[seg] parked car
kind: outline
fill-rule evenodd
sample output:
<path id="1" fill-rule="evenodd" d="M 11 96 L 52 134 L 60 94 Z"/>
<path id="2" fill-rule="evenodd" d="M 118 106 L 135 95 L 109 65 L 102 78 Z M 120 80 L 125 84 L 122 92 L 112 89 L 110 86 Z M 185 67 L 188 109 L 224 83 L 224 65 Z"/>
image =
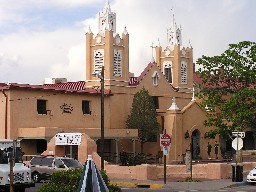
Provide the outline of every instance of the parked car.
<path id="1" fill-rule="evenodd" d="M 254 183 L 256 183 L 256 167 L 255 167 L 248 173 L 247 178 L 247 182 Z"/>
<path id="2" fill-rule="evenodd" d="M 63 157 L 43 156 L 36 156 L 30 160 L 30 166 L 32 174 L 32 178 L 35 183 L 39 182 L 42 180 L 46 180 L 50 179 L 53 173 L 54 172 L 63 170 L 67 170 L 71 168 L 83 168 L 83 165 L 78 161 L 72 158 L 67 157 Z"/>

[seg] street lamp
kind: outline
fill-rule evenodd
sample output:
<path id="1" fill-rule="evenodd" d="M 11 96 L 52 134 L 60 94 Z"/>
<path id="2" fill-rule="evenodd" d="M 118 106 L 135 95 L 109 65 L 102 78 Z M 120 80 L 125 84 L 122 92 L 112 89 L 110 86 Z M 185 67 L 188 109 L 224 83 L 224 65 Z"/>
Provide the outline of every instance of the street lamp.
<path id="1" fill-rule="evenodd" d="M 100 79 L 101 87 L 101 133 L 100 146 L 101 162 L 101 170 L 104 170 L 104 157 L 103 159 L 104 153 L 104 67 L 102 64 L 102 68 L 100 73 L 96 73 L 92 74 L 95 75 Z"/>

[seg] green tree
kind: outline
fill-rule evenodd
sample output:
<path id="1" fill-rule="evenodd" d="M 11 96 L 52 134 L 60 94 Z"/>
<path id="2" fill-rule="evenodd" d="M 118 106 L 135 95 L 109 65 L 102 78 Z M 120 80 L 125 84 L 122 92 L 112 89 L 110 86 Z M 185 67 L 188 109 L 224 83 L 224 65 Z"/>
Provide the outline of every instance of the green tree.
<path id="1" fill-rule="evenodd" d="M 256 43 L 247 41 L 243 41 L 236 44 L 230 44 L 228 49 L 223 53 L 221 55 L 212 57 L 204 56 L 198 59 L 197 63 L 201 67 L 198 72 L 202 82 L 199 87 L 198 97 L 202 99 L 201 105 L 205 107 L 209 107 L 208 119 L 204 122 L 206 126 L 213 126 L 217 128 L 210 132 L 208 132 L 206 136 L 211 137 L 219 134 L 224 137 L 229 135 L 233 131 L 242 131 L 246 128 L 250 128 L 255 131 L 256 129 L 256 122 L 255 124 L 256 116 L 256 88 L 255 90 L 256 82 Z"/>
<path id="2" fill-rule="evenodd" d="M 157 136 L 159 131 L 159 125 L 157 121 L 157 117 L 155 105 L 152 97 L 150 96 L 148 91 L 143 87 L 143 88 L 136 93 L 133 99 L 132 110 L 131 108 L 131 113 L 128 117 L 126 124 L 127 128 L 134 129 L 138 129 L 138 134 L 141 145 L 141 153 L 143 153 L 143 147 L 144 143 L 151 140 L 152 138 Z"/>

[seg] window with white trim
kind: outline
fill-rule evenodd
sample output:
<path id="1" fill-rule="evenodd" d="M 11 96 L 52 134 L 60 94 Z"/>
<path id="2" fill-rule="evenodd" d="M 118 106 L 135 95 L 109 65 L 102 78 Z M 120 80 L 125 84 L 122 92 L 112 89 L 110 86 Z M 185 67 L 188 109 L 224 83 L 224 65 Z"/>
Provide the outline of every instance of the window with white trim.
<path id="1" fill-rule="evenodd" d="M 122 50 L 120 50 L 114 49 L 114 76 L 122 76 Z"/>
<path id="2" fill-rule="evenodd" d="M 104 50 L 102 49 L 96 49 L 98 50 L 94 50 L 94 73 L 100 73 L 102 69 L 102 67 L 104 64 Z"/>
<path id="3" fill-rule="evenodd" d="M 164 61 L 163 64 L 164 73 L 165 77 L 169 83 L 172 83 L 172 62 L 170 61 Z"/>
<path id="4" fill-rule="evenodd" d="M 181 84 L 187 84 L 187 63 L 185 61 L 181 61 Z"/>

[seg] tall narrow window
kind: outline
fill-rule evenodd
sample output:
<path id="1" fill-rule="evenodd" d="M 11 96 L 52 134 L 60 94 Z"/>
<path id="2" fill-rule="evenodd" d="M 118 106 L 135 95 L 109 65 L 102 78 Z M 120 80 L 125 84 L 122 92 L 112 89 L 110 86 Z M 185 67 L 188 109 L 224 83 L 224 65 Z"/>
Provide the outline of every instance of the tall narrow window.
<path id="1" fill-rule="evenodd" d="M 122 50 L 116 50 L 115 48 L 114 53 L 114 76 L 122 76 Z"/>
<path id="2" fill-rule="evenodd" d="M 182 61 L 181 64 L 181 84 L 187 84 L 187 63 L 184 61 Z"/>
<path id="3" fill-rule="evenodd" d="M 164 73 L 165 77 L 169 83 L 172 83 L 172 62 L 170 61 L 166 61 L 163 63 Z"/>
<path id="4" fill-rule="evenodd" d="M 83 114 L 90 114 L 91 113 L 90 110 L 90 101 L 86 100 L 83 100 L 82 103 L 82 110 Z"/>
<path id="5" fill-rule="evenodd" d="M 47 114 L 46 105 L 47 100 L 43 100 L 39 99 L 37 101 L 37 110 L 38 114 Z"/>
<path id="6" fill-rule="evenodd" d="M 102 67 L 104 64 L 104 50 L 102 49 L 97 49 L 99 50 L 94 50 L 94 73 L 100 73 L 102 69 Z"/>

